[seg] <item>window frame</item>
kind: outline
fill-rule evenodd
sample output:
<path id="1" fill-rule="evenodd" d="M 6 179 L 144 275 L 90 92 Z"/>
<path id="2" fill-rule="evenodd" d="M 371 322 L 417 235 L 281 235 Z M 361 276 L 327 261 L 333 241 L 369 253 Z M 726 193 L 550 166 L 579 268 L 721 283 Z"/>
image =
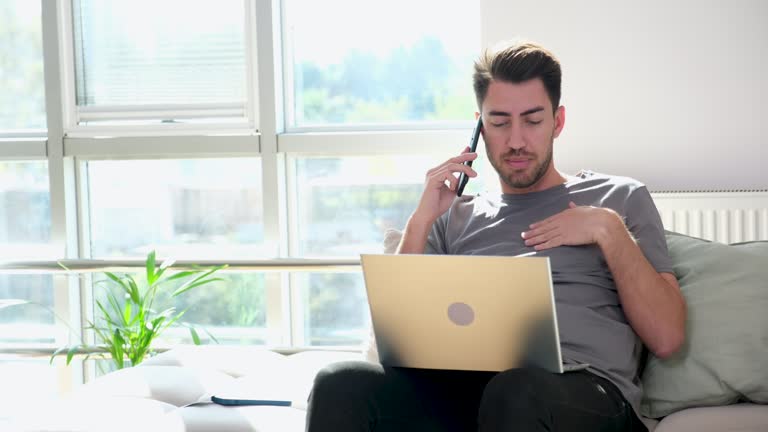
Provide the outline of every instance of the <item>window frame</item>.
<path id="1" fill-rule="evenodd" d="M 277 268 L 287 263 L 299 263 L 296 268 L 265 272 L 267 316 L 267 327 L 274 336 L 269 345 L 281 349 L 306 349 L 299 287 L 294 281 L 298 271 L 340 271 L 338 265 L 354 266 L 357 261 L 344 259 L 304 260 L 297 258 L 296 199 L 295 158 L 311 156 L 346 156 L 444 153 L 448 156 L 458 153 L 465 144 L 474 122 L 441 122 L 410 124 L 336 126 L 286 129 L 288 91 L 291 75 L 284 61 L 287 54 L 286 25 L 283 0 L 243 0 L 245 7 L 246 62 L 248 95 L 245 110 L 249 118 L 247 123 L 188 123 L 134 126 L 79 125 L 83 113 L 77 110 L 75 92 L 75 65 L 72 26 L 72 0 L 42 0 L 43 48 L 47 131 L 0 131 L 0 160 L 47 160 L 51 203 L 51 242 L 60 252 L 61 259 L 88 263 L 90 255 L 87 162 L 92 160 L 177 159 L 213 157 L 257 157 L 261 159 L 265 242 L 275 245 L 275 258 L 265 263 Z M 90 276 L 78 278 L 54 278 L 55 310 L 58 315 L 82 330 L 95 313 Z M 95 368 L 88 362 L 79 362 L 76 366 L 60 370 L 76 383 L 95 377 Z M 16 353 L 26 349 L 52 353 L 52 347 L 14 347 Z M 84 331 L 84 341 L 93 342 L 93 332 Z M 240 264 L 266 265 L 253 259 Z M 37 264 L 56 266 L 58 262 L 46 261 Z M 363 347 L 333 347 L 332 349 L 359 349 Z M 0 353 L 14 350 L 0 347 Z M 59 347 L 68 341 L 56 341 Z"/>
<path id="2" fill-rule="evenodd" d="M 204 134 L 213 131 L 220 131 L 227 134 L 238 134 L 249 135 L 258 131 L 259 107 L 259 97 L 256 72 L 258 64 L 257 40 L 256 10 L 261 2 L 257 0 L 243 0 L 244 49 L 246 76 L 246 92 L 244 104 L 232 103 L 187 104 L 84 107 L 77 107 L 74 39 L 73 0 L 64 0 L 59 7 L 59 54 L 62 60 L 61 73 L 63 80 L 64 129 L 67 136 L 94 137 L 106 134 L 128 135 L 183 134 Z M 162 113 L 174 119 L 218 118 L 223 117 L 234 121 L 198 123 L 160 123 Z M 98 120 L 124 120 L 149 118 L 146 123 L 128 126 L 118 125 L 81 124 L 82 122 Z M 226 115 L 235 113 L 241 116 Z"/>

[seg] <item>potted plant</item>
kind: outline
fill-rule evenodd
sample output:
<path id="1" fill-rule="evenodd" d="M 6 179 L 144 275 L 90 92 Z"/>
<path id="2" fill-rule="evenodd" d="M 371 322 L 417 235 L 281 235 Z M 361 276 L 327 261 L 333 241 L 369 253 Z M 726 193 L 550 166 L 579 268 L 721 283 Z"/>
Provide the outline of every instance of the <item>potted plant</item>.
<path id="1" fill-rule="evenodd" d="M 169 296 L 176 297 L 191 290 L 223 279 L 213 276 L 218 271 L 228 266 L 224 265 L 207 268 L 195 268 L 175 273 L 167 272 L 175 262 L 167 259 L 160 266 L 156 266 L 156 255 L 154 251 L 148 254 L 145 264 L 146 281 L 129 273 L 119 274 L 104 271 L 105 278 L 94 285 L 107 285 L 102 299 L 96 298 L 95 303 L 98 318 L 89 322 L 85 328 L 94 331 L 96 345 L 80 344 L 63 347 L 55 351 L 51 358 L 51 363 L 57 355 L 67 352 L 66 363 L 70 364 L 73 356 L 79 352 L 88 351 L 86 359 L 91 356 L 108 357 L 117 369 L 138 365 L 148 356 L 153 354 L 153 343 L 167 328 L 176 323 L 180 323 L 189 329 L 193 342 L 198 346 L 201 342 L 199 334 L 193 325 L 179 321 L 187 310 L 177 311 L 173 306 L 160 311 L 155 308 L 158 294 L 164 290 L 172 289 L 172 285 L 179 285 Z M 206 331 L 215 342 L 215 337 Z"/>

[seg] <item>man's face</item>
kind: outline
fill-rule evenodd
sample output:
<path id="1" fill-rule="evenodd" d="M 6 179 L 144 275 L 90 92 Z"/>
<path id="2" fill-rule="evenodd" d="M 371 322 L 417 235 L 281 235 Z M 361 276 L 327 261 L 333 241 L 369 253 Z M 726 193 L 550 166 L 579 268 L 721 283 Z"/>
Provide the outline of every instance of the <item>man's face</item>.
<path id="1" fill-rule="evenodd" d="M 503 193 L 523 193 L 544 190 L 561 183 L 562 179 L 552 164 L 552 151 L 554 138 L 559 135 L 564 123 L 564 108 L 559 107 L 553 116 L 552 105 L 542 81 L 538 78 L 520 83 L 512 83 L 500 81 L 492 81 L 482 104 L 483 127 L 483 135 L 488 156 L 492 165 L 499 175 L 502 182 Z"/>

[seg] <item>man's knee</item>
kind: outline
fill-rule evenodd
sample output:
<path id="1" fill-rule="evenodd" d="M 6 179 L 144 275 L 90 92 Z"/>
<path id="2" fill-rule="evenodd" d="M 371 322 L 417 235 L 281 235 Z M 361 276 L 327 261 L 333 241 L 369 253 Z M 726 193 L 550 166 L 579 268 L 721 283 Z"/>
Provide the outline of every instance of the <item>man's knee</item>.
<path id="1" fill-rule="evenodd" d="M 383 375 L 383 368 L 379 365 L 361 361 L 346 361 L 332 364 L 327 366 L 319 371 L 315 378 L 312 393 L 312 398 L 323 397 L 338 397 L 342 395 L 359 395 L 372 392 L 380 383 Z"/>
<path id="2" fill-rule="evenodd" d="M 480 408 L 480 416 L 490 416 L 497 417 L 501 415 L 506 416 L 511 415 L 516 416 L 541 415 L 544 408 L 540 395 L 542 387 L 546 385 L 546 381 L 550 372 L 535 368 L 522 368 L 505 371 L 498 374 L 487 383 L 482 398 Z"/>

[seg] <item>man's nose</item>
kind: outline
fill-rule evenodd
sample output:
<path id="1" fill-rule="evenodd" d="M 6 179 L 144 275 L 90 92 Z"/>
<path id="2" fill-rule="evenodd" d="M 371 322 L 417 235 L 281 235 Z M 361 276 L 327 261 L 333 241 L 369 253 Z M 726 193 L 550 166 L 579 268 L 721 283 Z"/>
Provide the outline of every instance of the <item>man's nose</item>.
<path id="1" fill-rule="evenodd" d="M 510 148 L 517 150 L 525 147 L 525 140 L 524 142 L 521 126 L 518 124 L 513 124 L 509 129 L 509 133 L 507 137 L 506 145 Z"/>

